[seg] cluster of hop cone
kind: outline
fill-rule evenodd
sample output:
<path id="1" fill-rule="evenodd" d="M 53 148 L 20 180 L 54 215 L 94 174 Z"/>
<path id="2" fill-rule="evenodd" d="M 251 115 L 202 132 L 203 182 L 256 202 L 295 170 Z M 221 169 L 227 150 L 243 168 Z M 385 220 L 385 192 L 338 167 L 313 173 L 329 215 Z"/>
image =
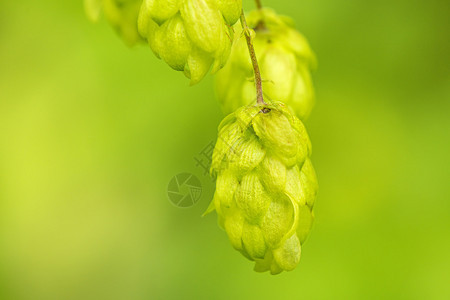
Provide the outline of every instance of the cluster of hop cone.
<path id="1" fill-rule="evenodd" d="M 315 67 L 315 57 L 306 40 L 295 28 L 290 18 L 278 15 L 271 9 L 261 8 L 249 13 L 246 17 L 261 73 L 265 101 L 257 103 L 253 65 L 241 27 L 237 23 L 242 13 L 242 0 L 84 0 L 87 13 L 92 20 L 97 20 L 102 13 L 127 43 L 131 45 L 141 42 L 148 43 L 154 54 L 175 70 L 182 71 L 192 84 L 199 82 L 208 72 L 215 73 L 215 86 L 223 111 L 227 115 L 219 126 L 217 142 L 213 154 L 211 172 L 216 179 L 216 189 L 214 197 L 206 213 L 217 211 L 219 224 L 227 233 L 232 246 L 250 260 L 255 261 L 255 272 L 269 271 L 273 274 L 293 270 L 299 263 L 302 245 L 310 232 L 314 218 L 313 209 L 318 187 L 316 176 L 311 161 L 311 143 L 303 123 L 308 117 L 314 104 L 314 93 L 309 71 Z"/>

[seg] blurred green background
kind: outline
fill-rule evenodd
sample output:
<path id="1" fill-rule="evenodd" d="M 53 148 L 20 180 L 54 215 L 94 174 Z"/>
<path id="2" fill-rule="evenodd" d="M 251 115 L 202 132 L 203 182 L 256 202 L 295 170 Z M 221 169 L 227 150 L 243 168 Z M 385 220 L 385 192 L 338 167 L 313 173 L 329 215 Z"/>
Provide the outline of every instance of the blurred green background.
<path id="1" fill-rule="evenodd" d="M 307 126 L 314 146 L 313 162 L 319 176 L 320 192 L 316 207 L 316 222 L 311 236 L 303 248 L 301 263 L 296 270 L 276 276 L 254 273 L 252 264 L 231 248 L 224 232 L 217 226 L 215 214 L 200 218 L 212 197 L 214 185 L 193 160 L 216 136 L 216 128 L 222 117 L 215 97 L 210 76 L 194 87 L 188 87 L 188 80 L 156 58 L 146 46 L 128 49 L 104 20 L 96 25 L 89 23 L 85 17 L 81 1 L 3 1 L 0 5 L 0 299 L 227 299 L 231 298 L 310 299 L 392 298 L 397 299 L 450 299 L 450 4 L 443 0 L 318 1 L 263 0 L 264 4 L 292 17 L 309 40 L 319 59 L 319 67 L 314 77 L 318 101 Z M 181 172 L 194 172 L 202 182 L 204 190 L 200 201 L 191 209 L 178 209 L 169 202 L 166 191 L 170 178 Z M 246 10 L 253 7 L 252 1 L 244 0 Z"/>

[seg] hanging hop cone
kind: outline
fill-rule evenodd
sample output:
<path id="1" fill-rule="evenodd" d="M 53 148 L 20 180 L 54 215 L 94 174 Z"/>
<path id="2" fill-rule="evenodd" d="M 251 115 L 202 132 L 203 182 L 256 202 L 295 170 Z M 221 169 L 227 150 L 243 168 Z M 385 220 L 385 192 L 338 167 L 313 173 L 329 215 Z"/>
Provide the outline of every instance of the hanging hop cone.
<path id="1" fill-rule="evenodd" d="M 155 55 L 163 60 L 172 68 L 179 71 L 183 71 L 186 76 L 191 79 L 191 84 L 198 83 L 210 69 L 213 74 L 224 66 L 229 56 L 233 37 L 232 25 L 238 20 L 241 12 L 242 0 L 144 0 L 140 13 L 138 24 L 140 34 L 146 38 Z"/>
<path id="2" fill-rule="evenodd" d="M 143 40 L 138 33 L 137 22 L 142 1 L 143 0 L 84 0 L 84 4 L 86 13 L 91 21 L 96 22 L 99 18 L 102 11 L 110 23 L 127 44 L 131 46 Z"/>
<path id="3" fill-rule="evenodd" d="M 214 150 L 211 171 L 217 177 L 215 195 L 206 213 L 216 210 L 220 226 L 226 230 L 232 246 L 250 260 L 255 261 L 255 271 L 261 272 L 269 271 L 273 274 L 293 270 L 300 261 L 301 247 L 311 228 L 313 220 L 313 207 L 318 187 L 315 172 L 310 160 L 311 144 L 304 125 L 299 119 L 292 115 L 282 102 L 267 105 L 243 107 L 226 117 L 219 126 L 218 139 Z"/>
<path id="4" fill-rule="evenodd" d="M 307 41 L 298 31 L 294 29 L 292 20 L 287 17 L 277 15 L 272 9 L 265 9 L 254 11 L 248 15 L 247 20 L 249 27 L 254 29 L 255 33 L 253 40 L 255 50 L 261 71 L 263 86 L 266 98 L 279 100 L 287 104 L 302 121 L 306 120 L 314 106 L 314 92 L 310 74 L 310 70 L 315 67 L 316 62 L 315 57 Z M 234 43 L 228 63 L 217 75 L 215 80 L 216 92 L 225 114 L 229 114 L 240 107 L 254 102 L 256 97 L 252 75 L 253 71 L 245 39 L 236 25 L 236 35 L 237 39 Z"/>

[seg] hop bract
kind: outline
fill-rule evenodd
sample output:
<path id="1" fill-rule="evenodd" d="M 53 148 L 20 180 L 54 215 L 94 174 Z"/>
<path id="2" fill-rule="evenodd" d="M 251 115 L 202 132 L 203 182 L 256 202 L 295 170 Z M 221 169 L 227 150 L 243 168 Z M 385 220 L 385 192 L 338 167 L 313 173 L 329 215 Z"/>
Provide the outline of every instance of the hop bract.
<path id="1" fill-rule="evenodd" d="M 153 52 L 175 70 L 183 71 L 186 76 L 191 79 L 191 85 L 199 82 L 212 67 L 213 74 L 225 65 L 230 52 L 233 36 L 232 26 L 238 19 L 241 12 L 242 0 L 144 0 L 139 17 L 139 30 L 142 36 L 146 38 Z"/>
<path id="2" fill-rule="evenodd" d="M 207 213 L 215 209 L 218 215 L 219 223 L 226 231 L 233 247 L 249 259 L 255 261 L 255 271 L 261 272 L 269 271 L 273 274 L 294 269 L 300 260 L 301 246 L 310 231 L 313 220 L 313 207 L 318 187 L 315 172 L 310 160 L 311 146 L 309 138 L 303 123 L 296 117 L 292 115 L 282 102 L 266 105 L 246 106 L 227 116 L 220 124 L 218 138 L 213 154 L 212 173 L 217 177 L 215 194 Z"/>
<path id="3" fill-rule="evenodd" d="M 250 13 L 247 17 L 248 26 L 254 29 L 255 33 L 253 40 L 254 46 L 261 72 L 264 92 L 267 98 L 281 101 L 287 104 L 301 120 L 306 120 L 314 106 L 314 93 L 310 73 L 311 68 L 315 67 L 315 56 L 305 38 L 294 28 L 291 18 L 277 15 L 272 9 L 262 9 Z M 256 98 L 253 78 L 253 70 L 245 39 L 240 37 L 233 45 L 229 61 L 223 70 L 217 73 L 216 80 L 216 91 L 224 113 L 228 114 L 240 107 L 254 102 Z M 236 25 L 236 38 L 240 29 Z"/>
<path id="4" fill-rule="evenodd" d="M 138 32 L 137 25 L 137 21 L 142 1 L 143 0 L 84 0 L 85 9 L 88 16 L 92 21 L 97 21 L 99 18 L 102 11 L 110 23 L 129 46 L 136 44 L 138 41 L 143 41 Z"/>

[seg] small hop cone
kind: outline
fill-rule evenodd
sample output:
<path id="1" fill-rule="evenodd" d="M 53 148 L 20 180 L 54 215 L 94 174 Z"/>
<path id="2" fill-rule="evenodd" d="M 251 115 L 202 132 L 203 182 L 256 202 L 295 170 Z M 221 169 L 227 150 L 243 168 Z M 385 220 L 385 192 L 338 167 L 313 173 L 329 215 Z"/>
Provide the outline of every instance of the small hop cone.
<path id="1" fill-rule="evenodd" d="M 142 1 L 143 0 L 84 0 L 84 5 L 86 13 L 89 19 L 94 22 L 98 21 L 102 11 L 109 22 L 123 39 L 127 45 L 131 46 L 143 40 L 139 34 L 137 26 L 137 21 Z"/>
<path id="2" fill-rule="evenodd" d="M 239 18 L 241 12 L 242 0 L 144 0 L 140 13 L 138 24 L 139 32 L 148 42 L 155 55 L 163 60 L 173 69 L 184 72 L 185 76 L 191 80 L 191 84 L 196 84 L 205 76 L 210 69 L 213 74 L 224 66 L 230 53 L 233 36 L 233 31 L 231 27 Z"/>
<path id="3" fill-rule="evenodd" d="M 310 232 L 314 216 L 312 211 L 318 188 L 315 172 L 310 160 L 311 144 L 304 125 L 297 117 L 293 116 L 283 103 L 276 102 L 266 105 L 246 106 L 227 116 L 220 124 L 218 138 L 214 151 L 211 172 L 217 177 L 215 195 L 206 213 L 216 210 L 220 226 L 226 230 L 232 246 L 250 260 L 255 261 L 255 271 L 260 272 L 269 271 L 273 274 L 293 270 L 300 261 L 301 246 Z"/>
<path id="4" fill-rule="evenodd" d="M 287 17 L 277 15 L 273 10 L 265 8 L 250 13 L 247 18 L 248 26 L 254 29 L 255 33 L 253 40 L 255 50 L 260 67 L 264 93 L 268 99 L 277 99 L 287 104 L 303 122 L 307 119 L 314 105 L 314 92 L 310 72 L 316 65 L 315 56 L 306 40 L 293 26 L 292 20 Z M 237 28 L 235 37 L 240 37 L 234 42 L 228 63 L 217 75 L 215 80 L 216 92 L 224 113 L 228 114 L 243 106 L 255 102 L 256 94 L 252 77 L 253 71 L 245 39 L 241 37 Z"/>

